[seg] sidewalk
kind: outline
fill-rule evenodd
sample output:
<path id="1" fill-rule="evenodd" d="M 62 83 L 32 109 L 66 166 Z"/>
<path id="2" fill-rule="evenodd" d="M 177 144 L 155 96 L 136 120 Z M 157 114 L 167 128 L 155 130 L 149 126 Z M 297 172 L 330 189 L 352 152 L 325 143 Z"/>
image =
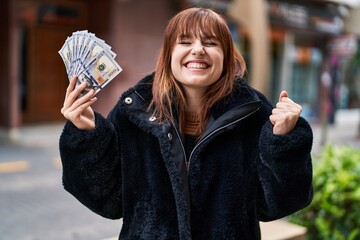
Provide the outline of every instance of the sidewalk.
<path id="1" fill-rule="evenodd" d="M 53 147 L 57 147 L 59 138 L 63 128 L 65 122 L 60 122 L 56 123 L 53 123 L 34 125 L 25 126 L 15 129 L 8 131 L 0 128 L 0 145 L 4 144 L 5 145 L 12 145 L 12 144 L 25 147 L 38 147 L 42 148 Z"/>
<path id="2" fill-rule="evenodd" d="M 313 154 L 319 154 L 324 146 L 328 144 L 339 145 L 349 145 L 360 149 L 360 141 L 357 137 L 359 133 L 360 115 L 360 109 L 353 109 L 351 110 L 338 110 L 335 116 L 335 123 L 332 125 L 322 126 L 319 124 L 311 124 L 313 131 L 314 137 L 313 150 Z"/>

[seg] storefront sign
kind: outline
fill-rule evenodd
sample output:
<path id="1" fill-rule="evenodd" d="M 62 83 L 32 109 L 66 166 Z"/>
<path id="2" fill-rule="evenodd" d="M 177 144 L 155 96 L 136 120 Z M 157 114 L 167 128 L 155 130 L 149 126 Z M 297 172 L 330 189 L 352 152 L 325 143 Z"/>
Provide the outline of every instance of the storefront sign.
<path id="1" fill-rule="evenodd" d="M 226 13 L 224 12 L 226 12 L 230 2 L 232 1 L 230 0 L 188 0 L 188 3 L 191 5 L 197 6 L 206 7 L 212 8 L 220 12 Z"/>
<path id="2" fill-rule="evenodd" d="M 296 28 L 333 34 L 339 34 L 343 32 L 344 28 L 344 21 L 342 16 L 337 8 L 335 4 L 329 4 L 325 3 L 321 5 L 312 5 L 308 4 L 308 5 L 285 2 L 269 0 L 267 2 L 270 21 L 272 25 L 287 27 L 291 27 Z"/>
<path id="3" fill-rule="evenodd" d="M 59 25 L 68 26 L 83 26 L 86 21 L 87 13 L 87 8 L 86 3 L 82 2 L 61 2 L 53 3 L 39 2 L 35 0 L 23 0 L 18 3 L 17 7 L 17 11 L 19 15 L 19 18 L 22 23 L 27 25 L 40 24 L 40 25 L 47 24 L 61 26 Z"/>
<path id="4" fill-rule="evenodd" d="M 354 55 L 356 53 L 357 49 L 357 40 L 355 35 L 349 34 L 347 35 L 341 36 L 333 38 L 330 42 L 329 45 L 330 52 L 336 55 L 346 57 L 350 57 Z"/>

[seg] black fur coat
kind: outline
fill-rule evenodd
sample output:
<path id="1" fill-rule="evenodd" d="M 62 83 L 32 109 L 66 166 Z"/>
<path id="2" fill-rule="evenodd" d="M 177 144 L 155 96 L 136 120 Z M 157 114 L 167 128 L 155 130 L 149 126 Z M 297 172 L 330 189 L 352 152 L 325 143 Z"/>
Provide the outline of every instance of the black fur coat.
<path id="1" fill-rule="evenodd" d="M 96 112 L 96 129 L 88 131 L 77 129 L 71 122 L 67 122 L 60 138 L 60 150 L 63 167 L 63 180 L 64 188 L 95 213 L 113 219 L 123 218 L 123 224 L 119 239 L 130 240 L 142 239 L 147 240 L 205 240 L 260 239 L 259 221 L 269 221 L 286 216 L 308 205 L 312 198 L 312 166 L 310 153 L 312 145 L 312 131 L 309 125 L 303 118 L 299 119 L 294 129 L 286 135 L 273 135 L 269 117 L 272 107 L 263 95 L 251 88 L 242 79 L 237 79 L 234 94 L 222 100 L 212 109 L 210 123 L 201 139 L 192 152 L 188 173 L 184 165 L 184 153 L 176 125 L 164 123 L 159 125 L 156 118 L 146 111 L 152 96 L 151 90 L 152 76 L 147 76 L 134 87 L 125 92 L 106 119 Z"/>

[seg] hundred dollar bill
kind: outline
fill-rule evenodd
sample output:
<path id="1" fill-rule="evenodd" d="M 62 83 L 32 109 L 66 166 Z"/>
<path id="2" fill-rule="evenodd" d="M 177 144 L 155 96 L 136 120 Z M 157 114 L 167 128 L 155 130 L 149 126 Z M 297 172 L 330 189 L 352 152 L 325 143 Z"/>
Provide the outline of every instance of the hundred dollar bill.
<path id="1" fill-rule="evenodd" d="M 74 58 L 74 40 L 71 36 L 66 42 L 66 43 L 68 46 L 69 52 L 71 53 L 69 53 L 71 57 L 70 58 L 70 66 L 68 74 L 69 79 L 71 79 L 72 75 L 74 75 L 75 74 L 73 70 L 74 68 L 75 63 Z"/>
<path id="2" fill-rule="evenodd" d="M 58 52 L 60 55 L 64 63 L 66 70 L 67 74 L 69 74 L 70 69 L 71 65 L 72 53 L 69 48 L 67 42 L 69 38 L 68 36 L 68 38 L 65 42 L 61 49 Z"/>
<path id="3" fill-rule="evenodd" d="M 122 69 L 107 51 L 102 51 L 90 62 L 88 66 L 84 66 L 81 72 L 78 77 L 78 85 L 86 81 L 89 87 L 82 93 L 84 94 L 91 89 L 94 89 L 96 94 L 120 73 Z"/>
<path id="4" fill-rule="evenodd" d="M 116 55 L 110 48 L 107 44 L 97 41 L 95 40 L 97 39 L 89 38 L 88 46 L 84 47 L 84 50 L 82 54 L 83 55 L 81 59 L 80 60 L 80 65 L 82 66 L 87 65 L 95 59 L 101 52 L 105 51 L 109 53 L 113 59 L 117 56 Z M 76 69 L 79 70 L 81 69 Z"/>

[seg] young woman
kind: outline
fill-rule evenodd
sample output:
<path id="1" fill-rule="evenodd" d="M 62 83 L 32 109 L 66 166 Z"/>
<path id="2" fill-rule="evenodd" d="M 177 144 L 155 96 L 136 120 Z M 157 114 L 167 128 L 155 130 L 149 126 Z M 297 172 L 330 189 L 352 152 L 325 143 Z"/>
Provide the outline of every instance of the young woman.
<path id="1" fill-rule="evenodd" d="M 284 90 L 280 95 L 279 101 L 274 109 L 262 94 L 248 86 L 242 78 L 245 70 L 244 60 L 234 46 L 226 21 L 212 10 L 201 8 L 190 8 L 179 13 L 171 19 L 164 33 L 164 41 L 155 71 L 123 94 L 107 118 L 93 111 L 91 106 L 96 100 L 91 91 L 81 98 L 76 98 L 85 87 L 86 83 L 75 88 L 76 77 L 70 82 L 61 113 L 68 119 L 60 139 L 60 149 L 63 166 L 63 183 L 65 188 L 86 206 L 96 213 L 111 219 L 124 218 L 119 239 L 174 240 L 260 239 L 259 221 L 269 221 L 286 216 L 308 205 L 312 198 L 312 166 L 310 153 L 312 145 L 312 132 L 308 123 L 300 116 L 301 106 L 293 102 Z"/>

